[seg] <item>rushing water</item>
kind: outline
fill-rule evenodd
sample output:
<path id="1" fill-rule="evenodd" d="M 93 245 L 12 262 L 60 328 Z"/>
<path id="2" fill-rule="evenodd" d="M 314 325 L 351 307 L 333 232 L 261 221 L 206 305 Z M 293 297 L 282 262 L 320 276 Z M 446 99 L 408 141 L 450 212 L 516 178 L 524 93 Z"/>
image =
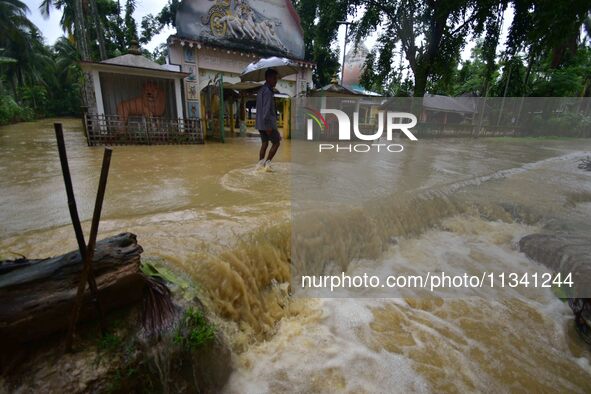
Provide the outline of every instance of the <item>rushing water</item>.
<path id="1" fill-rule="evenodd" d="M 378 298 L 289 299 L 287 286 L 290 276 L 291 247 L 290 216 L 290 173 L 311 177 L 290 164 L 290 142 L 282 145 L 273 174 L 253 172 L 258 150 L 257 139 L 229 139 L 229 143 L 193 146 L 115 147 L 100 230 L 101 237 L 124 231 L 135 232 L 147 256 L 160 256 L 198 281 L 204 300 L 217 315 L 217 322 L 232 341 L 236 369 L 228 385 L 227 392 L 371 392 L 536 391 L 589 392 L 591 388 L 591 355 L 572 328 L 572 313 L 549 289 L 511 290 L 474 290 L 470 297 L 447 294 L 426 297 L 419 293 L 399 298 Z M 360 198 L 380 201 L 364 211 L 373 220 L 364 222 L 354 208 L 335 217 L 324 211 L 333 232 L 347 239 L 330 250 L 349 257 L 361 234 L 374 236 L 355 252 L 364 258 L 342 260 L 346 272 L 409 270 L 418 265 L 457 273 L 478 267 L 525 272 L 542 268 L 517 251 L 516 242 L 524 235 L 539 231 L 588 231 L 591 214 L 591 176 L 577 168 L 577 160 L 589 154 L 591 140 L 449 139 L 422 141 L 404 152 L 399 166 L 382 168 L 375 177 L 390 176 L 402 192 L 358 188 Z M 44 257 L 75 249 L 51 121 L 43 121 L 0 128 L 0 257 Z M 78 120 L 65 120 L 64 128 L 78 206 L 87 231 L 96 191 L 102 148 L 87 148 Z M 333 190 L 351 190 L 345 179 L 336 179 Z M 317 243 L 312 250 L 322 250 L 322 234 Z M 303 256 L 323 257 L 311 252 Z"/>

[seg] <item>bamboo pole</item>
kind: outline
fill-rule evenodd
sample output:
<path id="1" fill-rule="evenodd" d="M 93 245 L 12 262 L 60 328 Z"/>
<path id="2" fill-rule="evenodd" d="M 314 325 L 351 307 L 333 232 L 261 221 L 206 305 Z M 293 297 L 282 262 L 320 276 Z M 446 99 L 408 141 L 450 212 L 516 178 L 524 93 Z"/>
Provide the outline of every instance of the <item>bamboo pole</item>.
<path id="1" fill-rule="evenodd" d="M 77 320 L 79 315 L 86 282 L 88 282 L 93 302 L 97 310 L 102 332 L 105 333 L 105 328 L 102 310 L 98 296 L 98 291 L 91 265 L 96 239 L 106 184 L 106 179 L 110 162 L 111 149 L 106 147 L 104 155 L 98 194 L 92 221 L 90 238 L 88 247 L 86 246 L 83 232 L 78 214 L 66 152 L 62 126 L 59 122 L 54 125 L 62 170 L 68 202 L 68 206 L 78 245 L 81 258 L 84 262 L 81 279 L 78 285 L 77 294 L 66 341 L 66 350 L 71 350 Z"/>
<path id="2" fill-rule="evenodd" d="M 93 260 L 104 197 L 110 164 L 112 149 L 105 147 L 97 195 L 92 220 L 88 244 L 84 258 L 84 264 L 79 283 L 67 339 L 66 346 L 68 350 L 71 348 L 75 332 L 75 327 L 77 323 L 81 309 L 86 282 L 88 282 L 91 292 L 99 317 L 102 333 L 105 334 L 106 330 L 102 310 L 98 296 L 98 290 L 92 268 L 92 260 Z"/>

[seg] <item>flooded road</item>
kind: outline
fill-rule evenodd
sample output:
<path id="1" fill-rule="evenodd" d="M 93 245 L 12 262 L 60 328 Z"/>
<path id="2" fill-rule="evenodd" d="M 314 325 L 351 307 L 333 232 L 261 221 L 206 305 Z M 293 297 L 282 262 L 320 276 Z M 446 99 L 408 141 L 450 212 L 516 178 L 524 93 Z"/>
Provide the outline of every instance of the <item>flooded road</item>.
<path id="1" fill-rule="evenodd" d="M 230 139 L 227 144 L 210 143 L 204 146 L 114 147 L 99 237 L 130 231 L 137 234 L 146 256 L 163 258 L 198 282 L 207 305 L 218 315 L 217 325 L 231 338 L 236 369 L 225 391 L 232 393 L 293 392 L 453 392 L 457 391 L 502 392 L 591 392 L 591 354 L 574 331 L 570 309 L 548 289 L 514 290 L 474 290 L 470 295 L 408 293 L 396 298 L 350 298 L 359 294 L 344 294 L 339 298 L 291 298 L 286 294 L 292 260 L 290 221 L 292 196 L 305 196 L 313 209 L 322 209 L 328 226 L 302 254 L 311 260 L 326 258 L 325 253 L 351 257 L 353 244 L 362 259 L 344 259 L 341 266 L 346 272 L 416 270 L 418 266 L 458 273 L 482 266 L 491 271 L 536 271 L 544 268 L 519 252 L 516 243 L 523 235 L 541 231 L 588 231 L 591 214 L 591 175 L 577 169 L 577 161 L 591 152 L 591 140 L 467 139 L 424 140 L 410 147 L 394 161 L 375 162 L 371 180 L 363 174 L 334 179 L 327 165 L 311 173 L 314 157 L 304 167 L 292 162 L 293 148 L 287 140 L 279 151 L 273 173 L 254 172 L 259 146 L 257 139 Z M 0 256 L 11 259 L 16 252 L 31 258 L 59 254 L 76 248 L 68 213 L 52 124 L 50 120 L 0 128 Z M 103 149 L 86 147 L 78 119 L 63 121 L 79 212 L 88 232 Z M 354 173 L 359 167 L 335 155 L 328 165 Z M 339 202 L 338 215 L 333 215 L 328 206 Z M 363 221 L 355 209 L 361 209 L 370 220 Z M 310 191 L 306 184 L 328 186 Z M 357 242 L 372 233 L 371 242 Z"/>
<path id="2" fill-rule="evenodd" d="M 264 223 L 284 219 L 288 208 L 289 180 L 285 175 L 288 166 L 279 163 L 271 177 L 251 172 L 258 159 L 259 139 L 231 140 L 226 144 L 179 146 L 119 146 L 114 148 L 102 216 L 100 237 L 124 231 L 139 233 L 148 254 L 166 255 L 166 250 L 174 250 L 175 258 L 187 257 L 186 252 L 195 249 L 199 242 L 211 242 L 231 243 L 237 235 Z M 0 203 L 0 234 L 3 258 L 7 250 L 32 256 L 63 253 L 64 248 L 75 248 L 57 150 L 52 120 L 1 127 L 0 132 L 0 188 L 2 197 Z M 78 209 L 83 225 L 88 230 L 97 189 L 103 148 L 86 146 L 79 119 L 68 119 L 63 122 L 67 150 Z M 288 161 L 289 149 L 281 149 L 277 161 Z M 154 241 L 153 247 L 149 247 L 148 237 Z"/>

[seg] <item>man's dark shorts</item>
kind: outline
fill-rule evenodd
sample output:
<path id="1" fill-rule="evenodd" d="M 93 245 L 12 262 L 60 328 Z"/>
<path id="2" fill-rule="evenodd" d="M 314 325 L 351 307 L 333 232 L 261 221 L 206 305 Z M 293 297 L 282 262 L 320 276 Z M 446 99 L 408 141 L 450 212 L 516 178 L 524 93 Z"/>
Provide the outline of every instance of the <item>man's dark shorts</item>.
<path id="1" fill-rule="evenodd" d="M 263 130 L 259 130 L 260 135 L 261 139 L 262 142 L 266 142 L 270 141 L 274 144 L 278 143 L 281 139 L 281 137 L 277 129 L 273 129 L 270 135 L 265 131 Z"/>

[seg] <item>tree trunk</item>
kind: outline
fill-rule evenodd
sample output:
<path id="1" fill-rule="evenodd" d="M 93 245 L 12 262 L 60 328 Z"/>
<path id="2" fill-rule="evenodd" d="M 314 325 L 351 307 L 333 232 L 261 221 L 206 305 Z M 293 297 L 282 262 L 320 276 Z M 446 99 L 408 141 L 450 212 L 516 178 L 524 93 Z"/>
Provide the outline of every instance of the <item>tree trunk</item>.
<path id="1" fill-rule="evenodd" d="M 90 53 L 88 47 L 88 42 L 86 34 L 86 30 L 85 26 L 84 17 L 83 5 L 82 0 L 75 0 L 74 2 L 75 16 L 74 14 L 75 31 L 75 35 L 78 49 L 80 53 L 82 60 L 87 61 L 91 60 Z"/>
<path id="2" fill-rule="evenodd" d="M 523 95 L 527 95 L 528 94 L 530 90 L 528 87 L 529 80 L 531 73 L 535 60 L 536 55 L 535 54 L 531 48 L 530 50 L 528 62 L 528 63 L 524 80 L 524 90 Z"/>
<path id="3" fill-rule="evenodd" d="M 418 69 L 417 71 L 412 70 L 415 75 L 415 84 L 413 92 L 413 96 L 416 97 L 423 97 L 426 91 L 427 79 L 427 73 L 422 70 Z"/>
<path id="4" fill-rule="evenodd" d="M 83 265 L 78 251 L 73 251 L 61 256 L 38 260 L 21 259 L 13 261 L 0 261 L 0 344 L 7 345 L 20 343 L 42 338 L 54 333 L 65 330 L 68 326 L 73 308 L 78 283 Z M 141 246 L 137 244 L 136 236 L 130 233 L 124 233 L 97 242 L 93 262 L 93 268 L 97 284 L 101 305 L 104 312 L 138 301 L 142 296 L 147 282 L 139 270 Z M 96 318 L 94 306 L 90 301 L 90 293 L 87 288 L 79 321 Z"/>
<path id="5" fill-rule="evenodd" d="M 89 0 L 90 8 L 93 20 L 95 27 L 99 48 L 100 60 L 107 60 L 107 55 L 104 36 L 102 25 L 99 14 L 97 6 L 96 0 Z"/>

